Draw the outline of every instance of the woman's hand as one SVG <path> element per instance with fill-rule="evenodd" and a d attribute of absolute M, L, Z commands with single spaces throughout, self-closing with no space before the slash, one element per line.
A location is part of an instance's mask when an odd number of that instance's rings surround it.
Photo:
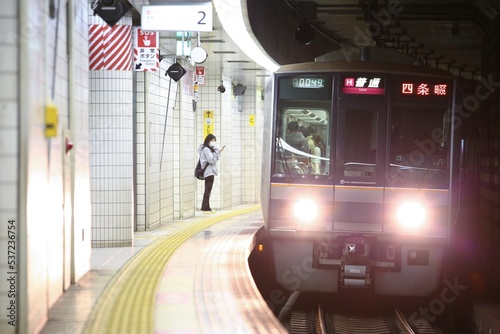
<path fill-rule="evenodd" d="M 221 154 L 222 152 L 225 148 L 226 146 L 224 145 L 219 151 Z"/>

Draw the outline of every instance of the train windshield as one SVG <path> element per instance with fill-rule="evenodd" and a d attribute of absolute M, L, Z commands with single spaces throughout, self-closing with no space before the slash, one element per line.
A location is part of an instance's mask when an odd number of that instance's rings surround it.
<path fill-rule="evenodd" d="M 331 117 L 330 113 L 331 105 L 331 81 L 323 77 L 306 77 L 282 78 L 279 84 L 279 96 L 278 109 L 275 132 L 276 148 L 274 174 L 292 177 L 319 177 L 330 174 L 330 129 Z"/>
<path fill-rule="evenodd" d="M 386 182 L 388 186 L 398 187 L 425 188 L 448 188 L 449 182 L 449 172 L 450 158 L 449 154 L 450 140 L 450 113 L 447 103 L 427 103 L 403 102 L 394 102 L 390 134 L 390 172 Z"/>

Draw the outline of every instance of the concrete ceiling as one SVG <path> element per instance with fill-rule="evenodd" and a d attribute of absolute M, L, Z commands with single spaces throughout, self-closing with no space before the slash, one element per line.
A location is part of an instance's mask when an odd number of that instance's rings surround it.
<path fill-rule="evenodd" d="M 249 20 L 254 34 L 264 49 L 278 64 L 282 64 L 312 61 L 317 57 L 339 49 L 349 50 L 366 46 L 389 48 L 413 57 L 418 61 L 427 65 L 448 70 L 456 76 L 471 79 L 481 74 L 481 41 L 488 29 L 500 12 L 500 1 L 496 0 L 320 0 L 308 1 L 286 0 L 238 0 L 247 6 Z M 209 74 L 220 77 L 221 73 L 231 76 L 235 82 L 261 84 L 268 73 L 246 56 L 229 37 L 223 29 L 214 9 L 213 31 L 200 33 L 201 46 L 207 50 L 209 57 L 202 65 L 206 67 Z M 315 32 L 315 37 L 309 45 L 300 44 L 296 39 L 296 30 L 301 22 L 307 22 Z M 160 33 L 162 51 L 166 54 L 175 54 L 177 37 L 174 32 L 165 32 Z M 139 13 L 143 4 L 161 4 L 167 0 L 130 0 Z M 198 45 L 198 35 L 191 35 L 192 48 Z M 211 43 L 207 41 L 220 41 Z"/>
<path fill-rule="evenodd" d="M 319 55 L 342 48 L 349 48 L 367 46 L 375 46 L 394 49 L 430 66 L 445 69 L 460 77 L 471 78 L 480 74 L 481 64 L 481 41 L 485 33 L 500 11 L 500 1 L 493 0 L 332 0 L 298 1 L 294 0 L 247 0 L 249 17 L 254 33 L 268 53 L 280 64 L 307 61 L 311 61 Z M 314 41 L 306 47 L 295 40 L 295 29 L 305 20 L 315 31 Z"/>

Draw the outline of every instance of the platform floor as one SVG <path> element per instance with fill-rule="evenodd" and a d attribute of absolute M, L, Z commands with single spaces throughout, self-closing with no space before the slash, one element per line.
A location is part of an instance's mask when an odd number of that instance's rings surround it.
<path fill-rule="evenodd" d="M 133 247 L 92 249 L 91 270 L 62 296 L 50 311 L 48 321 L 41 333 L 188 333 L 286 333 L 264 302 L 251 278 L 246 259 L 254 245 L 257 231 L 262 227 L 262 218 L 257 206 L 243 206 L 235 210 L 208 216 L 200 214 L 192 218 L 168 224 L 152 231 L 136 233 Z"/>

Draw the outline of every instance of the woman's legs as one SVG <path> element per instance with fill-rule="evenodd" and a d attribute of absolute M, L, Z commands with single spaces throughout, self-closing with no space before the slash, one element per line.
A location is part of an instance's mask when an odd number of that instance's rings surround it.
<path fill-rule="evenodd" d="M 214 181 L 214 175 L 205 178 L 205 188 L 202 205 L 201 210 L 204 211 L 211 211 L 209 200 Z"/>

